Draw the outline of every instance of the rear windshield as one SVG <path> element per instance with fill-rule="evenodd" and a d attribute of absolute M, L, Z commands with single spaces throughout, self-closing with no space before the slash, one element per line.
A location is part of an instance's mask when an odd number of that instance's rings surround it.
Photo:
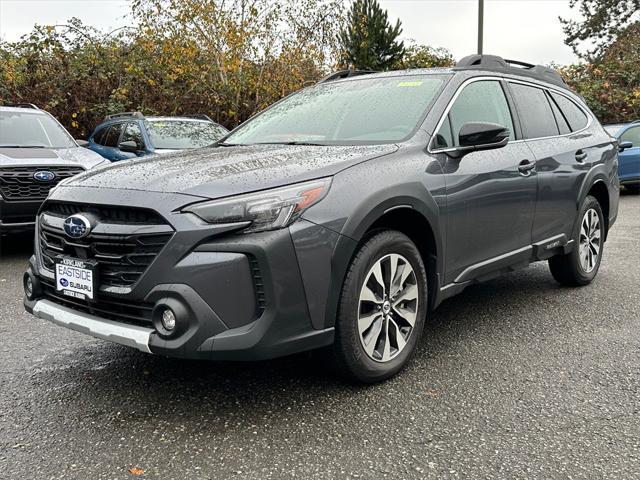
<path fill-rule="evenodd" d="M 152 146 L 157 149 L 185 149 L 198 148 L 210 145 L 214 143 L 224 136 L 228 131 L 223 127 L 215 123 L 203 121 L 173 120 L 147 120 L 146 123 L 148 133 Z"/>
<path fill-rule="evenodd" d="M 60 124 L 48 115 L 42 113 L 30 112 L 0 111 L 0 147 L 31 148 L 69 148 L 77 146 L 73 139 Z"/>
<path fill-rule="evenodd" d="M 364 144 L 369 143 L 387 143 L 405 139 L 416 129 L 427 108 L 440 91 L 447 77 L 443 75 L 417 75 L 379 78 L 359 78 L 355 80 L 330 82 L 305 89 L 283 100 L 243 125 L 224 141 L 228 143 L 241 144 L 276 143 Z"/>

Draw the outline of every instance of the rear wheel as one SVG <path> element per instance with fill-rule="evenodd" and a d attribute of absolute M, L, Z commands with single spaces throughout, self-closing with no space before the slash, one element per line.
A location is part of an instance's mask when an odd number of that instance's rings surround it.
<path fill-rule="evenodd" d="M 408 362 L 422 333 L 427 303 L 427 282 L 426 271 L 419 252 L 414 243 L 405 235 L 397 231 L 384 231 L 373 236 L 359 249 L 348 270 L 342 290 L 336 328 L 336 337 L 334 345 L 334 354 L 340 372 L 353 380 L 368 383 L 384 380 L 399 372 Z"/>
<path fill-rule="evenodd" d="M 605 231 L 604 217 L 599 203 L 593 196 L 587 196 L 579 213 L 580 222 L 573 234 L 574 248 L 570 253 L 552 257 L 549 261 L 550 270 L 553 276 L 559 283 L 569 286 L 580 286 L 589 284 L 597 274 L 602 257 Z"/>

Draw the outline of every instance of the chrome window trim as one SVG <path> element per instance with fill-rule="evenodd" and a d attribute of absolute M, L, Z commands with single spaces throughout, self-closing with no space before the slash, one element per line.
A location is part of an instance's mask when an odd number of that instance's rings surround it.
<path fill-rule="evenodd" d="M 552 91 L 565 97 L 579 108 L 586 115 L 588 120 L 586 126 L 579 130 L 565 134 L 560 134 L 551 136 L 526 139 L 509 140 L 508 144 L 514 144 L 523 142 L 565 137 L 578 134 L 589 128 L 593 122 L 593 118 L 590 112 L 568 95 L 556 88 L 536 83 L 507 77 L 483 75 L 471 78 L 465 81 L 459 86 L 454 95 L 448 103 L 436 126 L 432 137 L 429 142 L 427 150 L 428 154 L 441 153 L 445 153 L 457 150 L 457 147 L 452 147 L 441 149 L 432 149 L 431 145 L 435 136 L 441 127 L 450 110 L 464 88 L 470 84 L 477 81 L 503 81 L 522 84 L 528 86 Z"/>

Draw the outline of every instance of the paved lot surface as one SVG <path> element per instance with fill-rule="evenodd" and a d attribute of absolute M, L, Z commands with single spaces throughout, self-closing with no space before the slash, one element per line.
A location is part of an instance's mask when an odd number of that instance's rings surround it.
<path fill-rule="evenodd" d="M 414 362 L 401 376 L 381 385 L 364 388 L 346 385 L 325 372 L 317 357 L 306 355 L 257 364 L 198 363 L 153 357 L 62 329 L 22 313 L 21 275 L 29 254 L 29 238 L 4 242 L 0 270 L 0 479 L 75 478 L 79 479 L 340 478 L 598 478 L 627 479 L 640 477 L 640 197 L 622 197 L 620 218 L 611 235 L 599 275 L 592 285 L 579 289 L 559 288 L 543 263 L 471 289 L 448 301 L 434 314 Z M 139 477 L 128 472 L 132 466 L 145 471 Z"/>

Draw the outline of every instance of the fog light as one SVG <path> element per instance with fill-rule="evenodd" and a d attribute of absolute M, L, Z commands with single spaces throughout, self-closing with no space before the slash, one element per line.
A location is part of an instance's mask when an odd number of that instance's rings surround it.
<path fill-rule="evenodd" d="M 171 309 L 167 308 L 162 312 L 161 322 L 163 327 L 168 331 L 173 331 L 176 325 L 176 317 L 174 313 Z"/>

